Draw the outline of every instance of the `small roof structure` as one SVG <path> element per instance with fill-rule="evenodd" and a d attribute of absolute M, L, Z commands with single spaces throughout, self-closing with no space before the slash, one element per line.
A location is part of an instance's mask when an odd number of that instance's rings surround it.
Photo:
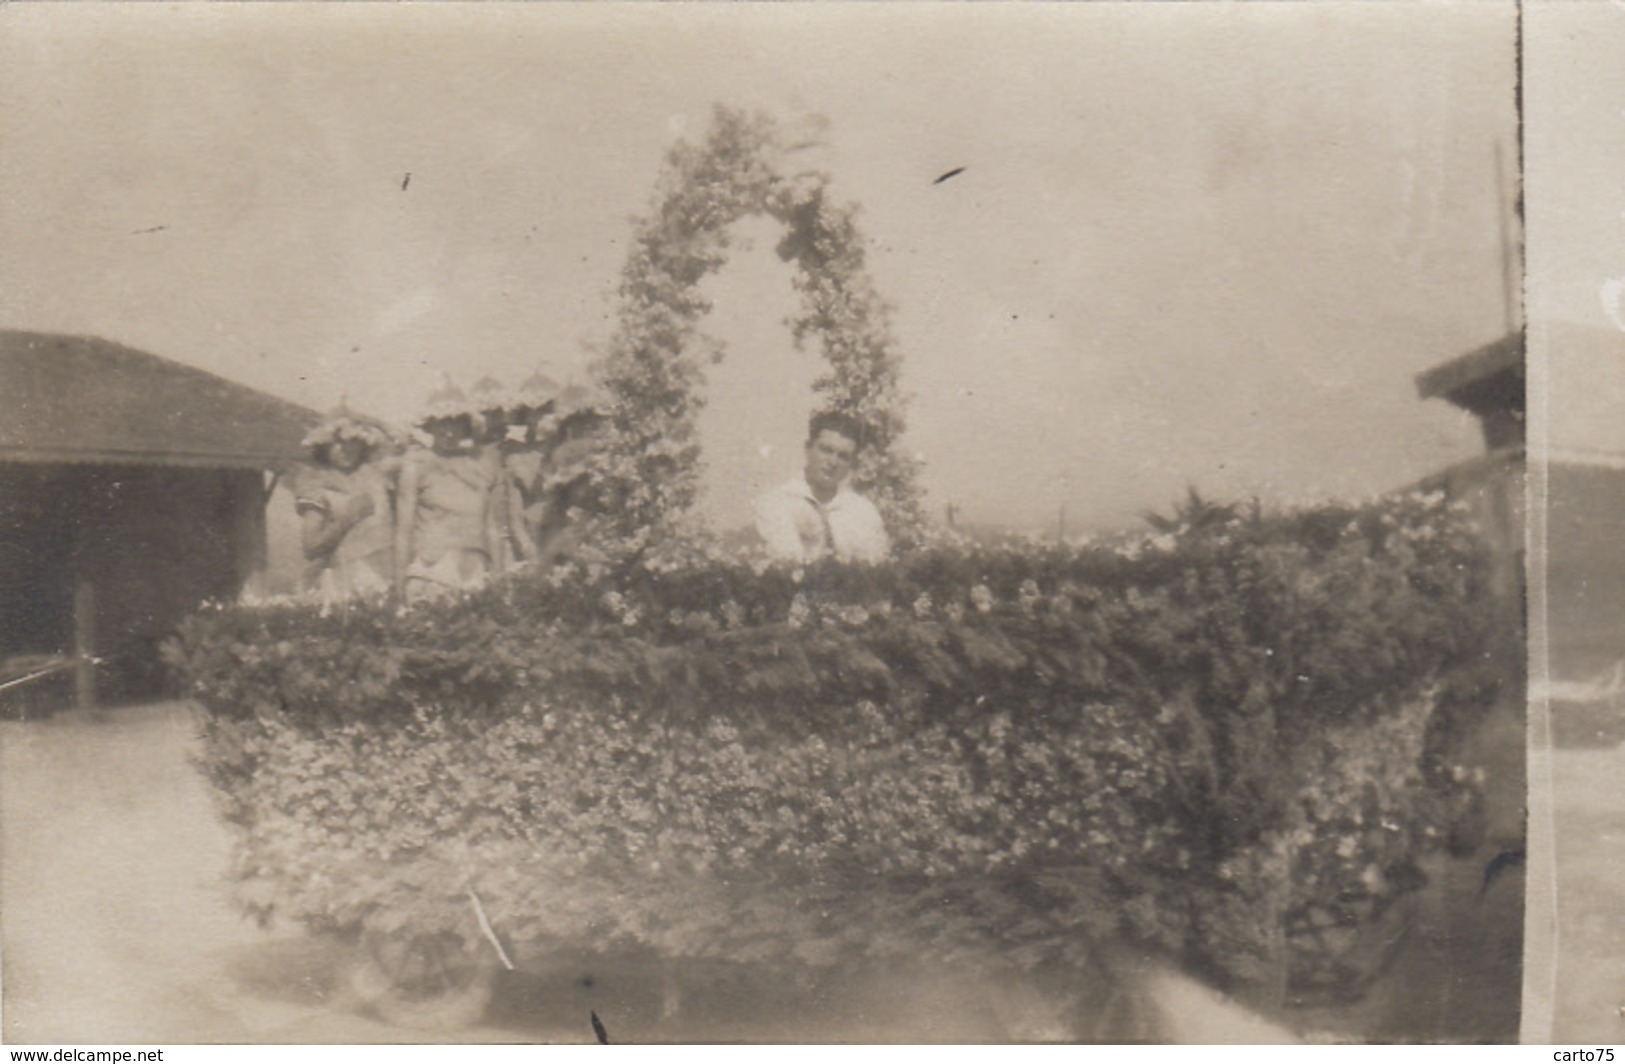
<path fill-rule="evenodd" d="M 1521 332 L 1512 332 L 1497 340 L 1433 367 L 1417 375 L 1416 383 L 1421 399 L 1442 398 L 1480 418 L 1488 449 L 1522 445 L 1525 404 L 1525 375 L 1524 340 Z"/>
<path fill-rule="evenodd" d="M 1480 415 L 1487 410 L 1505 406 L 1515 393 L 1518 407 L 1522 405 L 1524 374 L 1524 347 L 1522 334 L 1515 332 L 1426 370 L 1415 378 L 1421 399 L 1444 398 L 1458 406 Z"/>
<path fill-rule="evenodd" d="M 315 411 L 185 365 L 100 338 L 0 330 L 0 462 L 61 463 L 106 463 L 253 469 L 277 468 L 304 458 L 300 440 L 322 417 Z"/>

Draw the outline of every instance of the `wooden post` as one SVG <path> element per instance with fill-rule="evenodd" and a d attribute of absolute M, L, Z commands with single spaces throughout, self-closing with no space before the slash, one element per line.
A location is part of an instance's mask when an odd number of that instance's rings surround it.
<path fill-rule="evenodd" d="M 76 707 L 82 710 L 94 709 L 96 704 L 95 667 L 93 661 L 95 645 L 95 599 L 93 586 L 83 573 L 76 571 L 74 577 L 73 602 L 73 650 L 75 661 L 73 672 Z"/>

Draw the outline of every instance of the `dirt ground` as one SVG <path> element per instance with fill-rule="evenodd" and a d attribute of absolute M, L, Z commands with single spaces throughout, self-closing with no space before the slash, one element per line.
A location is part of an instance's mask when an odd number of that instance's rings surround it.
<path fill-rule="evenodd" d="M 318 948 L 295 933 L 270 934 L 240 920 L 227 908 L 220 879 L 230 842 L 214 817 L 200 777 L 184 763 L 196 726 L 187 707 L 171 704 L 108 712 L 101 720 L 68 713 L 46 721 L 0 723 L 0 971 L 4 1038 L 9 1042 L 140 1043 L 191 1042 L 393 1041 L 399 1036 L 363 1019 L 331 1013 L 324 1005 L 324 963 Z"/>
<path fill-rule="evenodd" d="M 185 762 L 197 732 L 193 711 L 178 702 L 85 715 L 70 712 L 35 722 L 0 721 L 0 1028 L 7 1043 L 375 1043 L 436 1041 L 421 1031 L 393 1027 L 341 1007 L 333 987 L 347 957 L 339 947 L 286 926 L 264 931 L 229 908 L 222 879 L 231 840 L 215 818 L 202 780 Z M 662 979 L 645 965 L 567 956 L 538 971 L 505 978 L 484 1024 L 446 1038 L 458 1042 L 590 1042 L 589 1011 L 597 1011 L 616 1041 L 985 1042 L 1079 1036 L 1046 1013 L 1041 998 L 952 971 L 897 971 L 818 985 L 765 986 L 747 971 L 686 973 L 683 1012 L 677 1020 L 661 1020 Z M 1273 1042 L 1304 1035 L 1314 1040 L 1511 1040 L 1517 1029 L 1521 881 L 1514 874 L 1487 892 L 1481 888 L 1483 863 L 1496 843 L 1469 861 L 1435 863 L 1420 913 L 1390 975 L 1365 999 L 1335 1008 L 1283 1010 L 1267 1020 L 1176 972 L 1152 967 L 1138 974 L 1154 1017 L 1146 1033 L 1154 1041 Z M 1613 825 L 1625 841 L 1625 815 Z"/>

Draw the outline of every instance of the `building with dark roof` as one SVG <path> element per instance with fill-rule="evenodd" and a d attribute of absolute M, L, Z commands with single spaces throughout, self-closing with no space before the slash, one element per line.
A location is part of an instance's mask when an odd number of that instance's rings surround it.
<path fill-rule="evenodd" d="M 1525 370 L 1524 343 L 1521 333 L 1513 333 L 1425 371 L 1415 379 L 1422 399 L 1443 398 L 1479 418 L 1488 452 L 1512 448 L 1523 449 L 1525 442 Z"/>
<path fill-rule="evenodd" d="M 300 438 L 319 417 L 315 412 L 194 368 L 98 338 L 0 331 L 0 618 L 0 680 L 56 668 L 27 685 L 34 698 L 53 684 L 62 698 L 70 686 L 78 703 L 153 696 L 162 689 L 158 647 L 179 620 L 205 600 L 234 598 L 264 565 L 267 476 L 301 459 Z"/>
<path fill-rule="evenodd" d="M 1495 579 L 1509 610 L 1516 610 L 1521 625 L 1524 599 L 1526 430 L 1525 425 L 1525 346 L 1522 332 L 1515 332 L 1422 372 L 1415 380 L 1422 399 L 1442 398 L 1479 419 L 1485 443 L 1485 453 L 1436 473 L 1418 485 L 1425 490 L 1439 490 L 1468 506 L 1496 552 Z"/>

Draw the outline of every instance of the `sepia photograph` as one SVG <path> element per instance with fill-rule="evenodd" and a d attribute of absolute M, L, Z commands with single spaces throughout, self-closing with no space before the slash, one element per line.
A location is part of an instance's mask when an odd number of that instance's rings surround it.
<path fill-rule="evenodd" d="M 1617 1032 L 1625 990 L 1610 983 L 1611 872 L 1625 855 L 1550 826 L 1572 815 L 1625 837 L 1616 791 L 1625 634 L 1607 558 L 1625 514 L 1625 441 L 1614 422 L 1625 295 L 1618 216 L 1553 215 L 1593 257 L 1553 251 L 1563 289 L 1525 326 L 1525 219 L 1537 234 L 1522 104 L 1548 107 L 1553 203 L 1609 180 L 1606 160 L 1568 145 L 1625 108 L 1608 44 L 1576 45 L 1580 7 L 1625 24 L 1617 6 L 1464 2 L 1420 4 L 224 4 L 0 4 L 0 1040 L 17 1045 L 836 1043 L 1504 1043 Z M 1575 412 L 1533 429 L 1550 495 L 1551 574 L 1525 541 L 1547 510 L 1526 505 L 1525 334 L 1553 351 L 1534 394 Z M 1526 845 L 1527 764 L 1539 767 L 1548 854 Z M 1584 64 L 1614 95 L 1568 96 L 1560 86 Z M 1528 692 L 1550 741 L 1527 763 Z"/>

